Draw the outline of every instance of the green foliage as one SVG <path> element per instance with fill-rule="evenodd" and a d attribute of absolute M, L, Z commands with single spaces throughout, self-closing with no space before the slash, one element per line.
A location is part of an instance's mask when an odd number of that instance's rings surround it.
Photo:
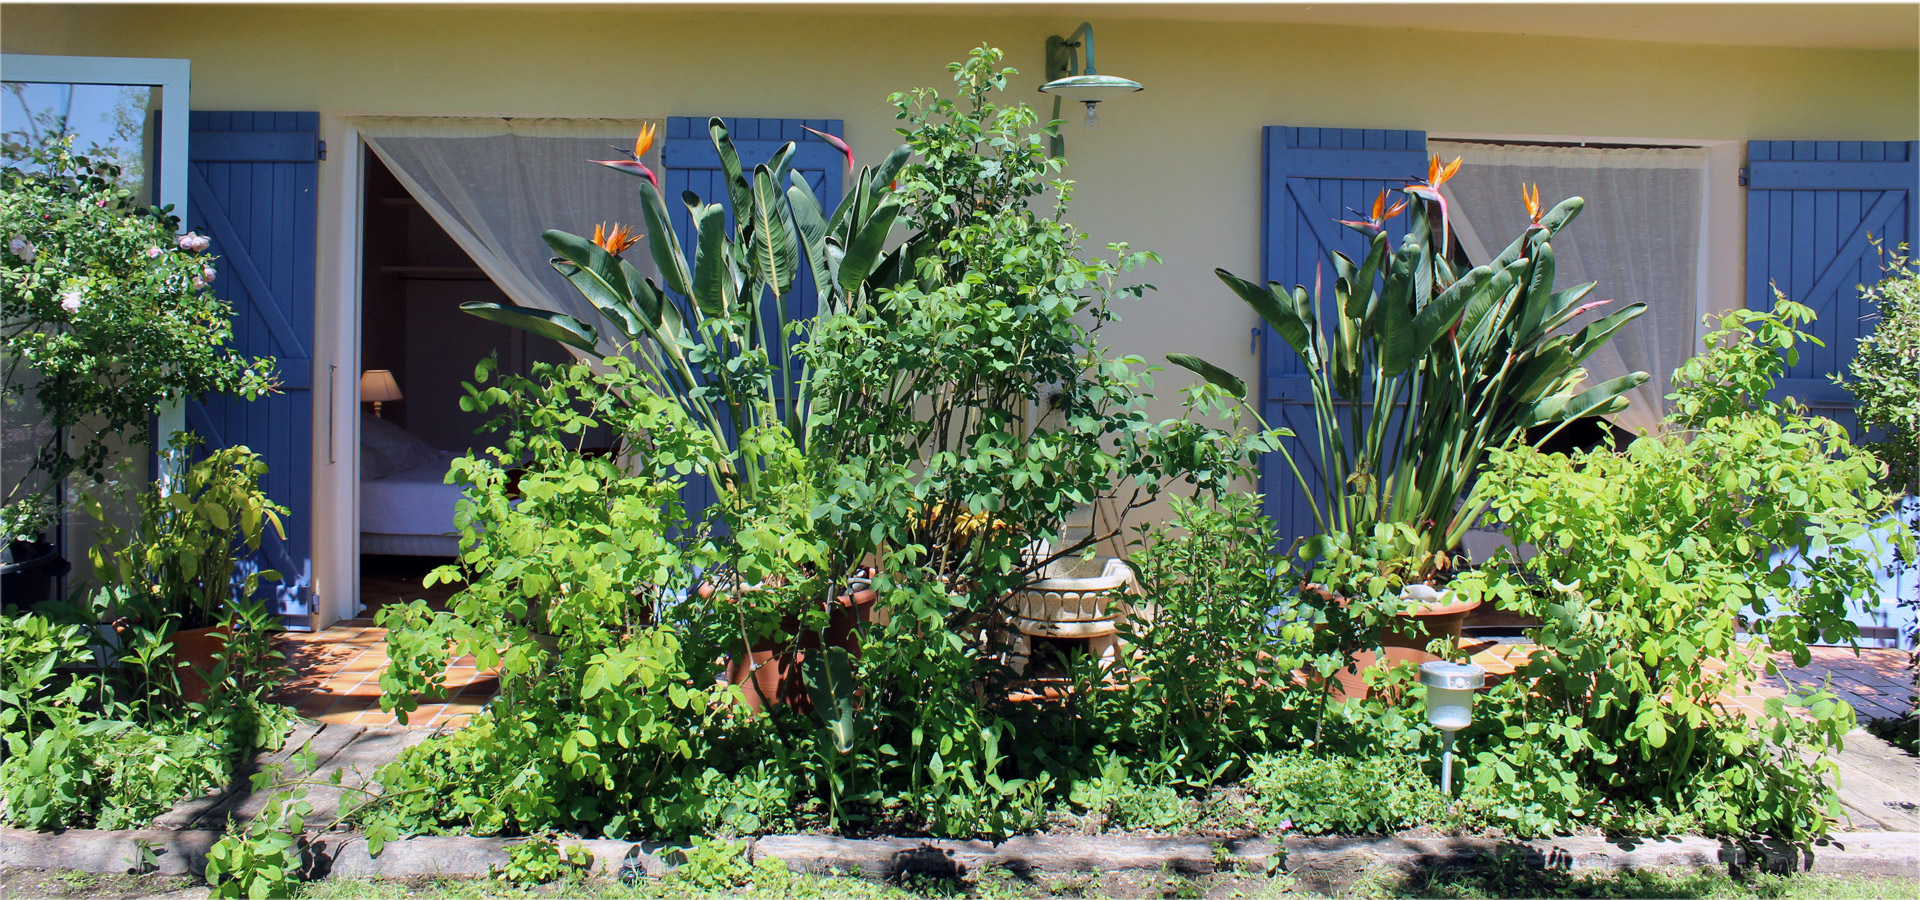
<path fill-rule="evenodd" d="M 82 497 L 81 505 L 98 523 L 96 542 L 88 551 L 96 576 L 102 583 L 126 588 L 126 596 L 116 598 L 118 609 L 146 627 L 202 628 L 218 623 L 234 605 L 235 596 L 252 597 L 262 580 L 279 580 L 279 572 L 251 568 L 237 585 L 234 566 L 259 548 L 269 525 L 282 540 L 286 535 L 280 518 L 288 511 L 270 499 L 259 484 L 268 469 L 260 455 L 246 446 L 217 448 L 189 464 L 189 455 L 199 439 L 184 432 L 174 435 L 161 457 L 163 470 L 179 474 L 145 485 L 137 496 L 138 524 L 132 529 L 119 528 L 95 497 Z"/>
<path fill-rule="evenodd" d="M 719 892 L 744 892 L 748 894 L 779 893 L 790 878 L 789 870 L 781 860 L 771 857 L 750 861 L 747 844 L 743 842 L 695 837 L 683 852 L 685 859 L 672 873 L 672 880 L 702 891 Z"/>
<path fill-rule="evenodd" d="M 246 898 L 257 900 L 292 896 L 296 885 L 305 874 L 304 818 L 311 813 L 311 805 L 304 797 L 304 787 L 274 794 L 260 814 L 242 828 L 229 831 L 208 850 L 204 875 L 214 898 Z M 264 784 L 256 777 L 256 789 L 266 789 L 271 781 Z"/>
<path fill-rule="evenodd" d="M 32 472 L 6 487 L 6 505 L 49 491 L 70 474 L 100 479 L 123 441 L 146 442 L 148 419 L 169 402 L 218 392 L 255 396 L 273 389 L 271 360 L 241 357 L 230 348 L 232 310 L 205 287 L 215 273 L 196 236 L 175 238 L 176 220 L 160 209 L 136 210 L 114 167 L 74 157 L 63 147 L 30 151 L 26 167 L 0 170 L 0 267 L 0 317 L 9 323 L 0 344 L 0 365 L 6 368 L 7 417 L 35 415 L 20 400 L 29 390 L 52 435 L 68 434 L 66 442 L 51 439 L 40 449 Z"/>
<path fill-rule="evenodd" d="M 1315 757 L 1302 751 L 1259 756 L 1249 760 L 1250 773 L 1244 783 L 1262 812 L 1261 828 L 1276 832 L 1296 829 L 1305 834 L 1381 834 L 1426 824 L 1448 825 L 1452 815 L 1449 802 L 1439 791 L 1422 758 L 1404 754 Z"/>
<path fill-rule="evenodd" d="M 1167 526 L 1141 529 L 1140 550 L 1128 559 L 1139 580 L 1143 600 L 1121 630 L 1132 650 L 1116 675 L 1134 682 L 1126 692 L 1091 692 L 1084 713 L 1092 723 L 1130 744 L 1148 748 L 1149 758 L 1170 764 L 1180 777 L 1206 782 L 1243 773 L 1240 760 L 1285 745 L 1306 712 L 1296 709 L 1300 695 L 1275 688 L 1288 683 L 1311 652 L 1313 629 L 1285 614 L 1294 606 L 1288 559 L 1272 550 L 1278 541 L 1256 495 L 1228 493 L 1213 502 L 1171 497 Z"/>
<path fill-rule="evenodd" d="M 1875 307 L 1873 331 L 1860 338 L 1847 381 L 1834 376 L 1856 396 L 1860 425 L 1881 430 L 1881 436 L 1869 446 L 1889 468 L 1887 487 L 1920 495 L 1920 267 L 1908 255 L 1904 243 L 1891 256 L 1882 251 L 1883 280 L 1861 288 L 1862 298 Z"/>
<path fill-rule="evenodd" d="M 508 847 L 508 863 L 494 872 L 494 877 L 513 884 L 524 885 L 542 884 L 584 876 L 592 866 L 593 858 L 585 848 L 577 844 L 560 844 L 552 836 L 540 835 Z"/>
<path fill-rule="evenodd" d="M 226 776 L 229 763 L 220 743 L 203 730 L 189 730 L 179 722 L 159 722 L 150 727 L 119 719 L 101 717 L 84 707 L 102 690 L 98 676 L 66 677 L 55 669 L 93 661 L 84 632 L 76 626 L 53 624 L 38 615 L 0 618 L 0 732 L 5 757 L 0 763 L 0 793 L 9 823 L 28 828 L 96 827 L 106 829 L 140 827 L 181 798 L 217 785 Z"/>
<path fill-rule="evenodd" d="M 0 789 L 10 822 L 35 829 L 140 827 L 181 799 L 224 782 L 235 760 L 257 748 L 276 747 L 294 720 L 293 712 L 266 700 L 281 682 L 282 654 L 270 644 L 277 622 L 258 601 L 234 602 L 232 576 L 239 547 L 257 546 L 265 523 L 277 514 L 257 486 L 264 467 L 245 447 L 217 452 L 178 475 L 168 494 L 151 485 L 141 499 L 142 520 L 130 534 L 108 524 L 95 548 L 97 572 L 110 582 L 78 607 L 50 604 L 47 612 L 0 618 L 0 742 Z M 191 615 L 199 623 L 222 625 L 226 636 L 210 670 L 196 673 L 207 687 L 205 700 L 185 704 L 172 640 L 182 620 Z"/>
<path fill-rule="evenodd" d="M 1524 561 L 1506 553 L 1464 582 L 1511 608 L 1546 620 L 1535 640 L 1544 647 L 1513 678 L 1489 691 L 1467 741 L 1482 747 L 1468 780 L 1489 795 L 1492 812 L 1534 832 L 1582 821 L 1620 829 L 1634 810 L 1687 810 L 1709 833 L 1763 832 L 1798 838 L 1822 835 L 1836 811 L 1830 757 L 1854 722 L 1853 710 L 1824 690 L 1768 701 L 1764 718 L 1751 722 L 1718 698 L 1740 694 L 1751 672 L 1776 673 L 1775 652 L 1806 665 L 1809 640 L 1846 640 L 1858 632 L 1846 619 L 1846 603 L 1875 584 L 1875 553 L 1858 539 L 1888 540 L 1887 496 L 1874 486 L 1879 464 L 1849 442 L 1844 427 L 1765 396 L 1801 344 L 1812 311 L 1782 298 L 1773 310 L 1734 310 L 1708 340 L 1709 351 L 1678 370 L 1671 427 L 1689 431 L 1642 437 L 1623 450 L 1601 449 L 1564 458 L 1522 448 L 1492 453 L 1485 482 L 1496 516 L 1512 537 L 1541 551 Z"/>
<path fill-rule="evenodd" d="M 1282 453 L 1311 503 L 1318 533 L 1304 553 L 1332 562 L 1314 578 L 1343 597 L 1374 597 L 1403 583 L 1444 579 L 1460 541 L 1484 508 L 1485 498 L 1471 492 L 1488 451 L 1529 440 L 1536 447 L 1573 419 L 1624 409 L 1624 392 L 1647 380 L 1646 373 L 1634 373 L 1585 390 L 1582 363 L 1627 322 L 1644 312 L 1644 304 L 1632 304 L 1575 332 L 1557 333 L 1598 303 L 1583 303 L 1593 284 L 1555 291 L 1552 238 L 1578 214 L 1585 201 L 1571 197 L 1542 216 L 1531 197 L 1535 223 L 1492 262 L 1457 274 L 1447 259 L 1448 223 L 1438 188 L 1453 172 L 1435 157 L 1427 180 L 1403 187 L 1411 221 L 1399 248 L 1391 248 L 1383 226 L 1405 203 L 1386 211 L 1383 191 L 1369 220 L 1343 223 L 1369 239 L 1369 250 L 1360 262 L 1332 251 L 1333 294 L 1273 283 L 1263 287 L 1219 269 L 1217 273 L 1305 362 L 1314 400 L 1316 432 L 1310 439 L 1321 475 L 1317 480 L 1305 476 L 1286 443 L 1269 436 L 1263 449 Z M 1178 354 L 1168 358 L 1248 401 L 1245 385 L 1204 361 Z"/>

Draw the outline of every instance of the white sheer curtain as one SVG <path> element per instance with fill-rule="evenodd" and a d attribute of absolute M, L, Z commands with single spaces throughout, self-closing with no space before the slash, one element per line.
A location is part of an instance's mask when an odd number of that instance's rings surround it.
<path fill-rule="evenodd" d="M 1558 287 L 1598 282 L 1588 299 L 1615 301 L 1575 320 L 1577 327 L 1634 302 L 1646 302 L 1649 311 L 1620 330 L 1608 344 L 1585 362 L 1590 385 L 1634 371 L 1648 371 L 1650 380 L 1629 394 L 1630 407 L 1612 419 L 1629 430 L 1655 429 L 1665 413 L 1672 371 L 1698 348 L 1699 323 L 1706 297 L 1701 282 L 1706 154 L 1704 148 L 1638 149 L 1503 145 L 1430 140 L 1429 149 L 1444 159 L 1463 158 L 1459 173 L 1444 186 L 1454 232 L 1473 263 L 1487 262 L 1530 224 L 1520 195 L 1522 184 L 1538 183 L 1542 203 L 1547 209 L 1571 195 L 1586 198 L 1582 213 L 1553 241 Z"/>
<path fill-rule="evenodd" d="M 615 334 L 598 311 L 549 265 L 553 252 L 540 235 L 549 228 L 587 236 L 602 222 L 630 225 L 636 233 L 644 231 L 635 178 L 589 161 L 622 158 L 618 148 L 631 148 L 642 126 L 650 123 L 664 132 L 663 119 L 527 119 L 424 117 L 359 117 L 351 120 L 368 144 L 416 200 L 516 305 L 564 313 L 600 329 L 604 349 L 609 349 Z M 650 255 L 637 248 L 625 256 L 646 274 L 655 273 Z M 643 161 L 656 173 L 663 172 L 658 141 Z"/>

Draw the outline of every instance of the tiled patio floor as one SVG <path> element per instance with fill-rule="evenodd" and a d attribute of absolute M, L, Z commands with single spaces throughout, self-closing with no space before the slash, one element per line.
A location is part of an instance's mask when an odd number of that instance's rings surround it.
<path fill-rule="evenodd" d="M 387 667 L 386 630 L 363 620 L 346 620 L 320 632 L 283 634 L 279 643 L 296 675 L 274 697 L 281 702 L 293 705 L 300 713 L 323 723 L 391 726 L 400 724 L 395 715 L 380 709 L 379 675 Z M 491 698 L 498 688 L 498 677 L 478 670 L 472 657 L 455 660 L 446 673 L 447 700 L 435 702 L 425 701 L 408 717 L 407 727 L 460 727 Z"/>
<path fill-rule="evenodd" d="M 276 697 L 322 723 L 390 726 L 399 724 L 395 716 L 380 709 L 378 676 L 387 664 L 384 629 L 372 627 L 368 620 L 347 620 L 321 632 L 283 635 L 281 646 L 297 674 Z M 1854 706 L 1861 720 L 1896 717 L 1914 707 L 1907 650 L 1862 649 L 1857 657 L 1848 648 L 1815 647 L 1808 667 L 1788 669 L 1789 661 L 1781 659 L 1784 678 L 1796 686 L 1818 685 L 1830 674 L 1835 693 Z M 457 660 L 447 671 L 448 700 L 422 703 L 407 723 L 410 727 L 460 727 L 487 702 L 498 688 L 498 677 L 478 670 L 471 657 Z M 1472 659 L 1496 679 L 1508 676 L 1537 648 L 1532 644 L 1469 644 Z M 1774 682 L 1755 685 L 1752 693 L 1724 698 L 1728 706 L 1757 716 L 1763 709 L 1765 698 L 1784 695 L 1784 685 Z M 1710 659 L 1705 666 L 1723 665 Z"/>
<path fill-rule="evenodd" d="M 1815 647 L 1808 667 L 1793 667 L 1785 653 L 1776 656 L 1784 680 L 1801 689 L 1819 685 L 1830 675 L 1835 694 L 1853 706 L 1860 720 L 1896 718 L 1913 709 L 1915 701 L 1907 650 L 1864 648 L 1857 652 L 1844 647 Z M 1483 644 L 1469 647 L 1473 662 L 1485 668 L 1493 680 L 1510 676 L 1538 647 L 1527 644 Z M 1752 692 L 1723 698 L 1728 707 L 1756 716 L 1763 712 L 1766 698 L 1783 696 L 1787 690 L 1781 679 L 1768 678 L 1752 686 Z M 1709 659 L 1702 664 L 1710 669 L 1724 670 L 1724 663 Z"/>

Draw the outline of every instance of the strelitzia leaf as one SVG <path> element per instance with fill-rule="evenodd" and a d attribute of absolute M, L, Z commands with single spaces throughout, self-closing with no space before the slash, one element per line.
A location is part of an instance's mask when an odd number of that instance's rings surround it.
<path fill-rule="evenodd" d="M 1221 389 L 1237 399 L 1248 400 L 1246 385 L 1242 380 L 1216 365 L 1192 355 L 1173 353 L 1167 355 L 1168 361 L 1201 376 L 1206 381 Z"/>
<path fill-rule="evenodd" d="M 764 165 L 755 168 L 753 179 L 752 228 L 751 252 L 753 266 L 763 281 L 774 290 L 776 296 L 784 297 L 789 293 L 796 278 L 800 260 L 799 239 L 786 203 L 786 197 L 770 168 Z"/>
<path fill-rule="evenodd" d="M 595 328 L 567 315 L 549 311 L 507 306 L 493 301 L 470 301 L 461 304 L 461 310 L 483 319 L 515 327 L 562 343 L 581 350 L 598 358 L 602 356 L 597 350 L 598 337 Z"/>

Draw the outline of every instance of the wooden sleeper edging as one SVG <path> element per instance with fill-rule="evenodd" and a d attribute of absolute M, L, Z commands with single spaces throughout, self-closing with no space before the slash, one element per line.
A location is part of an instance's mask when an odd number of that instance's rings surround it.
<path fill-rule="evenodd" d="M 1507 858 L 1531 868 L 1583 870 L 1746 868 L 1839 875 L 1878 875 L 1920 879 L 1920 832 L 1856 832 L 1835 835 L 1805 850 L 1777 841 L 1738 843 L 1698 837 L 1635 840 L 1579 837 L 1510 842 L 1476 838 L 1319 837 L 1231 840 L 1185 837 L 1045 835 L 1016 837 L 1000 843 L 890 837 L 855 839 L 813 835 L 776 835 L 744 840 L 751 858 L 778 858 L 798 872 L 854 874 L 879 880 L 907 877 L 970 878 L 992 868 L 1018 876 L 1098 872 L 1149 871 L 1193 876 L 1226 872 L 1290 874 L 1307 886 L 1345 884 L 1368 869 L 1384 867 L 1406 871 L 1479 868 Z M 166 875 L 202 875 L 207 852 L 222 833 L 208 830 L 65 831 L 53 834 L 0 828 L 0 868 L 69 869 L 95 873 L 138 873 L 145 847 L 158 863 L 145 871 Z M 367 853 L 364 836 L 347 832 L 318 832 L 308 835 L 309 878 L 484 877 L 507 863 L 507 848 L 525 839 L 422 835 L 388 843 L 378 858 Z M 590 852 L 594 877 L 612 878 L 630 858 L 649 878 L 667 874 L 681 858 L 681 844 L 603 840 L 562 840 Z"/>

